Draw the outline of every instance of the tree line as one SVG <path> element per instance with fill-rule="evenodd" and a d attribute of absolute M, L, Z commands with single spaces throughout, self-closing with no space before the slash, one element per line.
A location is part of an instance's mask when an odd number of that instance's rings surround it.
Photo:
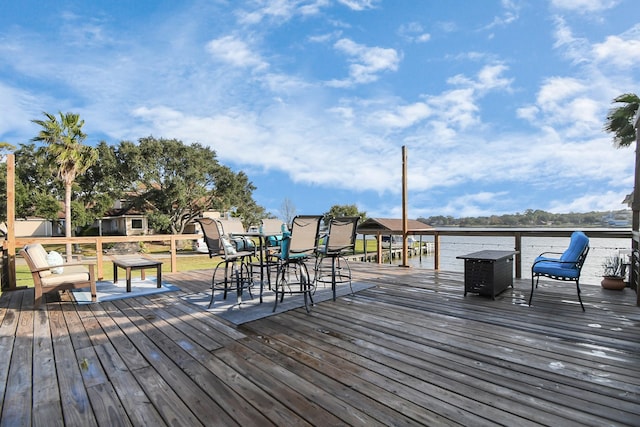
<path fill-rule="evenodd" d="M 243 171 L 235 172 L 219 162 L 214 150 L 198 143 L 186 144 L 176 139 L 144 137 L 135 142 L 124 140 L 113 146 L 101 140 L 94 148 L 83 144 L 86 137 L 82 129 L 84 122 L 77 114 L 69 113 L 56 115 L 45 113 L 45 120 L 32 120 L 42 128 L 31 141 L 16 148 L 6 143 L 0 143 L 0 152 L 14 152 L 16 161 L 15 198 L 16 218 L 37 217 L 57 221 L 64 211 L 66 236 L 96 233 L 93 224 L 121 202 L 120 211 L 142 213 L 147 216 L 149 227 L 156 233 L 182 234 L 187 225 L 207 211 L 227 213 L 242 220 L 245 227 L 259 224 L 262 218 L 276 217 L 254 201 L 253 194 L 256 188 Z M 354 205 L 336 205 L 323 215 L 326 222 L 333 216 L 350 215 L 366 216 Z M 295 213 L 295 205 L 286 198 L 283 207 L 284 220 L 289 223 Z M 0 191 L 6 195 L 6 162 L 0 164 Z M 6 221 L 6 197 L 0 197 L 0 221 Z"/>
<path fill-rule="evenodd" d="M 77 114 L 70 113 L 55 115 L 45 113 L 45 120 L 32 120 L 42 128 L 31 141 L 16 148 L 3 145 L 4 152 L 14 150 L 16 162 L 15 202 L 16 217 L 38 217 L 56 221 L 60 219 L 60 213 L 65 212 L 65 227 L 73 227 L 74 234 L 87 234 L 97 219 L 104 217 L 118 202 L 125 202 L 122 211 L 133 211 L 146 214 L 151 228 L 158 233 L 182 233 L 188 223 L 209 209 L 227 213 L 232 210 L 245 221 L 253 224 L 268 214 L 253 199 L 254 186 L 244 172 L 235 172 L 218 161 L 215 151 L 198 143 L 188 145 L 177 139 L 156 138 L 152 136 L 141 138 L 136 142 L 122 141 L 114 146 L 102 141 L 93 147 L 82 144 L 86 136 L 82 130 L 84 123 Z M 6 162 L 0 165 L 0 186 L 6 195 Z M 0 199 L 0 219 L 6 220 L 6 197 Z"/>
<path fill-rule="evenodd" d="M 603 226 L 602 218 L 611 212 L 564 213 L 553 213 L 540 210 L 529 209 L 522 213 L 473 217 L 455 218 L 451 216 L 433 216 L 425 218 L 419 218 L 417 220 L 433 226 L 485 227 L 558 227 L 581 226 Z"/>

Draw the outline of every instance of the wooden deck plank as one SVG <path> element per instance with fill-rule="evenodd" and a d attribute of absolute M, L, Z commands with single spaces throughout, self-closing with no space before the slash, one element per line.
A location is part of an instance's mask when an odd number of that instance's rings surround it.
<path fill-rule="evenodd" d="M 522 334 L 509 335 L 508 330 L 504 328 L 506 335 L 499 342 L 492 338 L 500 333 L 498 328 L 491 328 L 493 336 L 485 337 L 487 354 L 494 354 L 489 349 L 493 348 L 506 352 L 507 357 L 498 358 L 469 353 L 456 355 L 447 349 L 437 348 L 432 344 L 416 348 L 417 353 L 409 356 L 413 360 L 423 354 L 428 354 L 436 361 L 446 354 L 449 362 L 453 361 L 467 367 L 469 372 L 478 373 L 479 379 L 490 376 L 497 380 L 496 372 L 500 374 L 506 386 L 523 388 L 527 386 L 522 379 L 532 377 L 534 382 L 533 386 L 549 389 L 547 399 L 552 400 L 561 398 L 566 405 L 573 399 L 575 408 L 583 408 L 586 400 L 594 404 L 591 410 L 597 411 L 606 400 L 620 395 L 620 390 L 628 387 L 623 383 L 618 383 L 616 388 L 605 385 L 615 381 L 614 374 L 605 381 L 595 381 L 590 389 L 582 385 L 581 379 L 573 380 L 565 378 L 564 384 L 558 382 L 559 365 L 554 369 L 553 378 L 545 372 L 548 364 L 543 366 L 520 365 L 520 361 L 540 357 L 544 360 L 557 359 L 558 354 L 550 355 L 542 351 L 525 352 L 529 347 L 520 346 L 520 342 L 532 342 L 532 337 Z M 404 331 L 408 334 L 405 338 L 404 348 L 412 348 L 417 340 L 411 334 L 421 330 L 421 326 L 411 327 L 411 311 L 403 326 Z M 640 411 L 638 403 L 621 398 L 618 402 L 620 410 L 632 413 Z M 469 334 L 478 337 L 482 335 L 482 330 L 476 329 L 467 333 L 461 331 L 458 339 L 464 341 Z M 563 362 L 570 366 L 574 362 L 579 364 L 580 352 L 569 357 Z M 591 357 L 583 356 L 588 358 L 591 363 L 596 363 L 604 369 L 606 360 L 595 360 Z M 455 327 L 449 320 L 446 331 L 451 332 Z M 394 320 L 399 318 L 400 314 L 396 312 L 391 314 Z M 596 378 L 596 373 L 589 371 L 582 376 L 590 375 Z M 428 336 L 432 336 L 438 332 L 431 331 Z M 570 345 L 566 350 L 568 354 L 572 350 Z M 448 366 L 439 366 L 440 370 Z M 388 329 L 384 333 L 388 337 Z M 481 351 L 474 347 L 474 351 Z M 619 377 L 618 382 L 624 379 Z M 428 322 L 436 324 L 439 322 Z"/>
<path fill-rule="evenodd" d="M 119 360 L 121 360 L 126 370 L 134 370 L 146 367 L 150 364 L 142 353 L 138 351 L 134 343 L 137 328 L 122 314 L 120 310 L 111 303 L 103 303 L 99 305 L 92 305 L 91 309 L 110 342 L 116 350 L 119 356 L 115 363 L 120 366 Z"/>
<path fill-rule="evenodd" d="M 182 315 L 178 310 L 175 310 L 165 304 L 156 303 L 156 301 L 166 301 L 166 299 L 158 298 L 140 298 L 139 300 L 143 302 L 148 312 L 148 316 L 156 316 L 167 324 L 163 328 L 163 332 L 180 344 L 181 346 L 188 347 L 196 346 L 201 347 L 206 351 L 213 351 L 223 346 L 204 331 L 196 327 L 197 322 L 195 320 L 186 322 L 181 319 Z"/>
<path fill-rule="evenodd" d="M 343 418 L 339 415 L 354 414 L 350 411 L 345 411 L 346 406 L 311 382 L 305 380 L 285 369 L 276 361 L 265 357 L 240 343 L 228 347 L 226 352 L 218 352 L 217 356 L 239 371 L 245 371 L 253 369 L 251 376 L 252 380 L 267 392 L 289 404 L 289 409 L 297 413 L 299 417 L 306 419 L 312 424 L 329 425 L 352 424 L 357 421 L 360 425 L 369 418 L 364 414 L 354 417 Z M 228 357 L 231 353 L 233 357 Z"/>
<path fill-rule="evenodd" d="M 110 427 L 122 427 L 133 426 L 124 407 L 121 403 L 113 386 L 109 383 L 99 383 L 95 385 L 87 387 L 87 391 L 99 426 Z"/>
<path fill-rule="evenodd" d="M 10 306 L 18 310 L 18 314 L 6 316 L 5 319 L 8 330 L 15 329 L 16 337 L 12 350 L 9 354 L 11 362 L 4 391 L 4 397 L 1 420 L 3 425 L 29 425 L 32 421 L 32 414 L 31 409 L 33 401 L 31 384 L 33 380 L 33 364 L 22 365 L 22 361 L 31 361 L 33 356 L 33 324 L 34 320 L 33 311 L 28 309 L 20 310 L 22 306 L 26 307 L 34 301 L 28 295 L 23 298 L 12 298 Z"/>
<path fill-rule="evenodd" d="M 338 397 L 351 404 L 356 410 L 360 409 L 384 425 L 414 425 L 418 422 L 442 425 L 461 425 L 431 414 L 411 402 L 403 402 L 391 391 L 386 390 L 358 376 L 356 367 L 335 360 L 336 356 L 332 349 L 323 349 L 322 346 L 300 348 L 298 339 L 302 338 L 306 344 L 312 345 L 316 344 L 307 336 L 296 334 L 293 328 L 288 328 L 286 333 L 282 334 L 282 325 L 264 321 L 254 323 L 250 326 L 261 333 L 255 339 L 262 341 L 277 353 L 275 359 L 282 361 L 287 357 L 291 358 L 295 357 L 295 366 L 301 366 L 299 375 L 304 376 L 317 385 L 327 384 L 327 390 Z"/>
<path fill-rule="evenodd" d="M 177 421 L 181 425 L 194 425 L 203 424 L 208 419 L 215 419 L 220 413 L 215 402 L 213 406 L 204 401 L 202 390 L 190 381 L 187 374 L 177 366 L 171 357 L 167 355 L 159 345 L 170 341 L 149 322 L 150 318 L 146 318 L 138 313 L 128 305 L 126 300 L 114 301 L 115 306 L 127 317 L 126 323 L 134 325 L 137 329 L 134 344 L 149 362 L 150 366 L 132 371 L 137 380 L 145 390 L 151 401 L 169 425 Z M 176 420 L 176 412 L 181 407 L 182 416 L 180 420 Z M 190 409 L 179 396 L 182 396 L 193 405 Z M 192 410 L 196 410 L 203 419 L 199 420 Z M 154 365 L 163 366 L 160 370 L 155 369 Z M 171 349 L 177 351 L 177 345 Z M 188 424 L 189 420 L 194 424 Z"/>
<path fill-rule="evenodd" d="M 368 392 L 370 388 L 377 387 L 389 393 L 389 398 L 384 402 L 391 408 L 406 415 L 414 417 L 416 421 L 428 424 L 436 424 L 461 423 L 465 425 L 492 425 L 482 414 L 484 408 L 472 399 L 459 398 L 462 409 L 450 403 L 451 393 L 441 386 L 433 386 L 419 378 L 420 374 L 399 372 L 397 363 L 391 362 L 385 363 L 378 352 L 368 353 L 358 348 L 364 344 L 362 337 L 347 336 L 332 329 L 329 323 L 315 319 L 305 322 L 287 321 L 282 327 L 296 323 L 295 329 L 301 335 L 294 335 L 295 340 L 318 346 L 318 348 L 326 352 L 321 358 L 334 369 L 339 368 L 336 378 L 343 378 L 346 372 L 351 372 L 364 382 L 358 389 L 362 392 Z M 314 338 L 318 332 L 327 336 L 320 339 Z M 413 412 L 406 410 L 411 406 L 416 405 Z M 285 319 L 273 319 L 274 323 Z"/>
<path fill-rule="evenodd" d="M 0 385 L 3 389 L 0 425 L 28 424 L 37 425 L 366 425 L 640 425 L 640 308 L 635 305 L 635 293 L 604 291 L 598 286 L 582 286 L 586 312 L 580 310 L 574 286 L 541 281 L 529 308 L 530 280 L 518 280 L 494 300 L 474 294 L 463 295 L 463 274 L 374 264 L 351 263 L 356 280 L 377 285 L 354 295 L 316 304 L 309 315 L 301 308 L 237 326 L 181 299 L 191 292 L 208 292 L 212 269 L 165 275 L 166 281 L 180 287 L 179 291 L 100 304 L 77 305 L 68 293 L 50 294 L 39 310 L 32 311 L 33 290 L 18 290 L 0 295 L 0 371 Z"/>
<path fill-rule="evenodd" d="M 354 335 L 359 341 L 360 346 L 368 350 L 359 350 L 363 356 L 375 354 L 380 359 L 382 354 L 387 358 L 385 364 L 392 366 L 412 364 L 417 368 L 405 371 L 427 384 L 432 381 L 437 384 L 432 393 L 446 395 L 445 389 L 461 396 L 473 396 L 476 403 L 482 403 L 484 407 L 475 409 L 474 414 L 480 414 L 491 420 L 500 420 L 506 424 L 523 424 L 532 407 L 537 408 L 536 419 L 556 425 L 563 425 L 569 419 L 582 417 L 582 413 L 566 412 L 564 401 L 562 407 L 554 411 L 552 400 L 538 399 L 534 393 L 539 391 L 536 387 L 522 392 L 513 387 L 513 380 L 503 381 L 500 369 L 493 363 L 497 356 L 494 348 L 477 346 L 477 354 L 470 354 L 469 350 L 460 353 L 464 357 L 470 357 L 475 361 L 483 357 L 486 363 L 491 365 L 491 371 L 480 374 L 473 368 L 463 368 L 452 366 L 449 356 L 446 363 L 434 368 L 432 359 L 422 359 L 419 352 L 405 354 L 407 346 L 411 344 L 411 339 L 398 338 L 397 331 L 387 328 L 380 328 L 380 332 L 372 334 L 373 324 L 363 324 L 352 318 L 334 320 L 342 317 L 333 313 L 322 318 L 326 328 L 334 321 L 337 329 Z M 431 333 L 428 344 L 424 347 L 438 346 L 449 347 L 448 356 L 459 352 L 458 348 L 462 343 L 464 348 L 464 340 L 458 342 L 450 339 L 442 342 L 437 339 L 433 342 Z M 465 403 L 462 397 L 452 399 L 464 403 L 463 407 L 468 407 L 469 402 Z M 592 415 L 585 415 L 582 423 L 593 419 Z M 509 420 L 511 412 L 521 418 Z M 526 380 L 522 374 L 519 382 Z M 494 408 L 500 411 L 495 413 Z M 512 359 L 518 360 L 517 356 Z"/>
<path fill-rule="evenodd" d="M 62 405 L 60 395 L 58 391 L 59 386 L 57 376 L 48 314 L 46 310 L 42 309 L 35 312 L 34 331 L 34 349 L 38 349 L 33 353 L 33 382 L 38 385 L 33 388 L 33 426 L 63 425 L 62 419 Z"/>
<path fill-rule="evenodd" d="M 151 366 L 135 371 L 134 375 L 145 391 L 149 399 L 153 402 L 155 407 L 162 416 L 167 425 L 188 427 L 201 426 L 206 425 L 200 421 L 192 411 L 180 398 L 178 394 L 187 391 L 183 388 L 175 389 L 173 384 L 168 383 L 159 372 Z M 182 394 L 192 402 L 198 402 L 197 395 Z"/>
<path fill-rule="evenodd" d="M 273 336 L 267 338 L 261 335 L 253 339 L 243 340 L 242 344 L 278 363 L 288 370 L 301 378 L 323 390 L 335 398 L 335 402 L 330 401 L 322 406 L 328 409 L 331 408 L 333 413 L 347 424 L 352 425 L 388 425 L 392 424 L 397 426 L 412 425 L 414 422 L 400 413 L 392 413 L 376 401 L 360 394 L 356 391 L 324 373 L 324 366 L 320 363 L 307 362 L 305 365 L 300 359 L 307 361 L 312 358 L 296 348 L 287 345 Z M 308 369 L 311 365 L 315 369 Z"/>
<path fill-rule="evenodd" d="M 56 368 L 58 378 L 61 403 L 63 408 L 64 421 L 66 425 L 95 425 L 96 421 L 80 371 L 80 363 L 74 350 L 71 338 L 65 321 L 62 307 L 58 304 L 51 304 L 48 308 Z"/>

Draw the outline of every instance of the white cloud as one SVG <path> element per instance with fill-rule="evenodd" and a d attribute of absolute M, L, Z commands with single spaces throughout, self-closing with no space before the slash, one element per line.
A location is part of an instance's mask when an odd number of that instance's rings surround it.
<path fill-rule="evenodd" d="M 20 143 L 26 142 L 21 140 L 10 140 L 9 136 L 27 134 L 33 130 L 35 137 L 36 131 L 30 121 L 33 119 L 42 119 L 41 111 L 33 110 L 37 103 L 37 99 L 33 95 L 15 88 L 6 85 L 0 82 L 0 110 L 3 114 L 0 114 L 0 135 L 5 135 L 3 138 L 8 142 L 16 146 Z"/>
<path fill-rule="evenodd" d="M 640 24 L 639 24 L 619 36 L 617 35 L 608 36 L 603 43 L 596 43 L 593 47 L 594 56 L 596 61 L 614 65 L 620 68 L 632 68 L 640 66 Z"/>
<path fill-rule="evenodd" d="M 557 49 L 562 49 L 564 55 L 576 64 L 587 63 L 591 55 L 591 47 L 586 39 L 574 37 L 572 30 L 566 23 L 564 19 L 560 17 L 555 17 L 554 22 L 555 20 L 556 27 L 554 35 L 556 39 L 553 47 Z"/>
<path fill-rule="evenodd" d="M 233 36 L 225 36 L 220 38 L 212 40 L 206 44 L 206 50 L 214 57 L 235 67 L 246 68 L 252 68 L 259 70 L 267 68 L 268 64 L 243 41 Z"/>
<path fill-rule="evenodd" d="M 608 211 L 615 209 L 621 209 L 625 208 L 622 202 L 629 192 L 621 191 L 616 192 L 612 191 L 607 191 L 599 193 L 592 193 L 578 197 L 574 199 L 566 201 L 560 200 L 553 200 L 547 210 L 548 211 L 554 213 L 589 212 Z"/>
<path fill-rule="evenodd" d="M 375 8 L 377 4 L 381 0 L 338 0 L 338 2 L 344 5 L 353 10 L 362 11 L 367 9 L 371 9 Z"/>
<path fill-rule="evenodd" d="M 281 23 L 288 21 L 297 15 L 306 16 L 315 15 L 319 13 L 323 7 L 327 7 L 332 3 L 328 0 L 257 0 L 258 7 L 252 11 L 240 10 L 236 12 L 239 17 L 239 22 L 243 24 L 253 25 L 261 23 L 265 19 L 271 19 L 275 22 Z"/>
<path fill-rule="evenodd" d="M 556 111 L 557 105 L 569 98 L 584 92 L 586 86 L 580 81 L 578 79 L 566 77 L 554 77 L 546 80 L 543 84 L 537 95 L 537 103 L 544 109 Z"/>
<path fill-rule="evenodd" d="M 411 23 L 401 25 L 398 30 L 398 34 L 402 37 L 409 41 L 417 43 L 422 43 L 427 42 L 431 39 L 431 35 L 425 31 L 420 23 L 414 22 L 409 22 Z"/>
<path fill-rule="evenodd" d="M 475 80 L 460 74 L 449 78 L 447 81 L 450 84 L 472 88 L 477 91 L 484 92 L 495 89 L 508 89 L 513 79 L 505 78 L 501 75 L 509 68 L 502 64 L 493 64 L 484 66 L 477 74 L 477 78 Z"/>
<path fill-rule="evenodd" d="M 409 104 L 409 105 L 398 106 L 391 111 L 381 111 L 372 115 L 372 125 L 393 128 L 406 128 L 412 126 L 433 114 L 431 109 L 427 104 L 420 102 Z"/>
<path fill-rule="evenodd" d="M 349 39 L 344 38 L 337 41 L 334 45 L 335 48 L 348 56 L 351 63 L 349 69 L 350 79 L 347 80 L 327 82 L 329 86 L 343 87 L 355 84 L 361 84 L 374 82 L 379 78 L 378 74 L 385 71 L 397 71 L 400 60 L 400 56 L 396 50 L 389 48 L 369 47 L 356 43 Z"/>
<path fill-rule="evenodd" d="M 551 0 L 551 5 L 556 8 L 581 13 L 596 12 L 612 8 L 618 4 L 620 0 Z"/>
<path fill-rule="evenodd" d="M 518 4 L 512 0 L 502 0 L 502 6 L 504 10 L 503 14 L 500 16 L 496 16 L 491 23 L 483 29 L 491 29 L 495 27 L 503 27 L 508 25 L 518 20 L 519 16 L 519 10 L 520 8 Z"/>

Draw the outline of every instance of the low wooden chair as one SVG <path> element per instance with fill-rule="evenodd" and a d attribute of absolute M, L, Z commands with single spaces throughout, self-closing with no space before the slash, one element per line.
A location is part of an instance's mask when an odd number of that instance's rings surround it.
<path fill-rule="evenodd" d="M 33 277 L 35 297 L 34 300 L 34 308 L 38 308 L 41 302 L 42 294 L 60 290 L 83 288 L 90 287 L 92 299 L 95 303 L 96 297 L 96 283 L 94 270 L 95 262 L 91 261 L 82 261 L 66 263 L 56 266 L 49 265 L 47 259 L 47 253 L 41 244 L 31 244 L 21 248 L 20 253 L 26 261 Z M 54 274 L 51 270 L 62 267 L 62 272 L 58 274 Z"/>

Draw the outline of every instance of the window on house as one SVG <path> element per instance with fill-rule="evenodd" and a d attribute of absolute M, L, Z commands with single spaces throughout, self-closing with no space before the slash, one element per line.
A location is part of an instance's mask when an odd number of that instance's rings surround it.
<path fill-rule="evenodd" d="M 142 219 L 132 219 L 132 228 L 135 229 L 142 229 L 143 227 L 143 223 Z"/>

